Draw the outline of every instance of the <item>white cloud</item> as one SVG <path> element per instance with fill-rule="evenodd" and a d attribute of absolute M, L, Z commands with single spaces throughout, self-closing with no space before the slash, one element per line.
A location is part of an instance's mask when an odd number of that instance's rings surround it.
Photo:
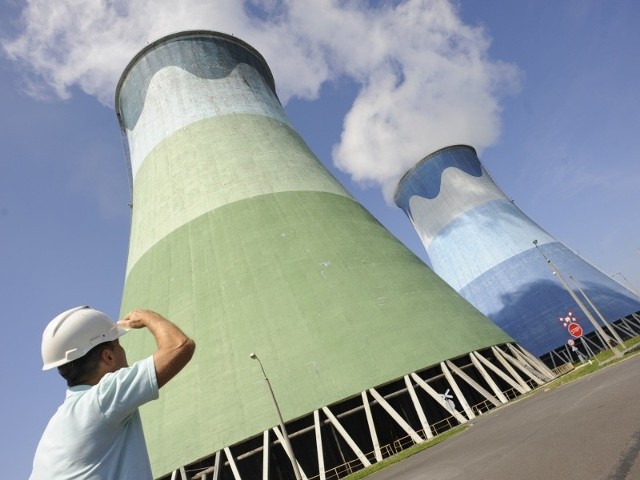
<path fill-rule="evenodd" d="M 489 36 L 480 28 L 463 24 L 454 6 L 448 0 L 409 0 L 396 4 L 385 2 L 378 6 L 355 0 L 244 0 L 218 0 L 214 2 L 199 0 L 138 0 L 131 2 L 120 0 L 31 0 L 22 12 L 23 28 L 18 37 L 2 41 L 5 53 L 24 67 L 29 77 L 27 88 L 32 95 L 68 98 L 74 86 L 110 105 L 118 78 L 129 60 L 149 42 L 175 31 L 199 29 L 217 30 L 234 35 L 248 42 L 261 52 L 273 71 L 280 99 L 285 103 L 292 97 L 315 99 L 323 83 L 347 76 L 360 85 L 360 90 L 345 118 L 340 142 L 333 150 L 335 164 L 359 182 L 381 184 L 389 199 L 399 177 L 417 161 L 438 148 L 457 143 L 468 143 L 480 150 L 496 141 L 500 131 L 500 96 L 518 84 L 518 70 L 488 58 Z"/>

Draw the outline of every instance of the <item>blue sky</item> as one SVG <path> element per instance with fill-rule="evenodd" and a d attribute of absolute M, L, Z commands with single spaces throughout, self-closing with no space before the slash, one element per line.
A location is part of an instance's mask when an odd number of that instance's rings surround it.
<path fill-rule="evenodd" d="M 205 28 L 231 33 L 249 42 L 268 59 L 289 118 L 316 154 L 357 199 L 418 256 L 426 258 L 418 237 L 401 211 L 384 200 L 404 166 L 448 143 L 473 142 L 493 179 L 533 220 L 608 275 L 619 273 L 640 289 L 639 161 L 636 142 L 640 134 L 640 58 L 636 53 L 640 40 L 640 4 L 633 1 L 459 1 L 452 7 L 442 0 L 380 3 L 311 1 L 303 12 L 280 1 L 236 2 L 182 2 L 139 0 L 134 7 L 122 2 L 32 0 L 28 7 L 16 1 L 0 4 L 0 106 L 0 136 L 3 147 L 0 164 L 0 289 L 6 340 L 0 354 L 3 388 L 0 426 L 11 435 L 0 455 L 6 478 L 26 478 L 41 431 L 64 395 L 64 385 L 55 372 L 41 372 L 40 337 L 46 322 L 62 310 L 88 303 L 114 317 L 118 316 L 127 252 L 130 195 L 119 128 L 110 105 L 118 76 L 130 58 L 148 42 L 177 30 Z M 444 116 L 435 98 L 446 98 L 448 107 L 465 118 Z M 381 126 L 390 125 L 392 135 L 380 135 Z"/>

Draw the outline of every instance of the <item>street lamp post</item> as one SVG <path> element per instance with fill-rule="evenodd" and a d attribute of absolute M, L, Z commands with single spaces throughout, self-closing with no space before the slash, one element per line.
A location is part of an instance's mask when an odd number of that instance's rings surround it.
<path fill-rule="evenodd" d="M 538 247 L 538 241 L 533 239 L 533 244 L 535 245 L 536 249 L 545 259 L 553 274 L 556 275 L 564 287 L 594 327 L 597 333 L 616 356 L 621 356 L 620 352 L 614 348 L 610 338 L 602 329 L 590 312 L 571 288 L 556 266 Z"/>
<path fill-rule="evenodd" d="M 280 430 L 281 428 L 285 448 L 289 454 L 296 480 L 300 480 L 302 479 L 297 461 L 293 450 L 290 441 L 278 403 L 270 382 L 267 376 L 263 366 L 258 356 L 254 352 L 250 353 L 250 358 L 258 361 L 259 364 L 273 401 L 279 422 Z"/>
<path fill-rule="evenodd" d="M 615 338 L 617 342 L 622 348 L 626 348 L 621 337 L 619 335 L 615 329 L 605 318 L 596 306 L 592 302 L 585 292 L 583 290 L 577 280 L 573 276 L 569 275 L 569 277 L 573 282 L 578 289 L 582 296 L 586 299 L 588 303 L 591 307 L 596 313 L 598 315 L 604 326 L 608 328 L 608 329 Z"/>

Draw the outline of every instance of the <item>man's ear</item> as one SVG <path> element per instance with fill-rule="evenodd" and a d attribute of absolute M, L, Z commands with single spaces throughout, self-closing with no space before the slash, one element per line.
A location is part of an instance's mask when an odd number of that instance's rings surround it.
<path fill-rule="evenodd" d="M 101 358 L 107 365 L 111 366 L 114 364 L 115 360 L 115 356 L 113 350 L 109 348 L 104 348 L 101 353 Z"/>

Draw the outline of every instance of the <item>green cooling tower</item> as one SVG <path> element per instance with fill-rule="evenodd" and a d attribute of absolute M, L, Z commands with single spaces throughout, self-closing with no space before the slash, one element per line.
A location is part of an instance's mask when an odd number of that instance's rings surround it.
<path fill-rule="evenodd" d="M 434 423 L 449 419 L 458 424 L 474 416 L 469 404 L 505 403 L 508 391 L 521 392 L 547 373 L 533 374 L 536 363 L 512 339 L 464 300 L 386 230 L 328 173 L 290 124 L 277 98 L 272 74 L 259 52 L 237 38 L 216 32 L 192 31 L 170 35 L 145 47 L 126 67 L 116 91 L 116 110 L 125 139 L 133 192 L 131 238 L 121 313 L 143 306 L 163 313 L 197 341 L 197 352 L 188 367 L 161 391 L 160 399 L 143 407 L 142 415 L 155 477 L 198 478 L 293 478 L 294 469 L 281 440 L 283 434 L 261 365 L 273 388 L 303 477 L 326 478 L 326 472 L 344 464 L 366 465 L 390 454 L 384 446 L 407 436 L 414 444 L 439 432 Z M 151 335 L 135 332 L 124 337 L 131 358 L 149 354 L 156 347 Z M 461 379 L 459 387 L 444 374 L 453 372 Z M 519 358 L 521 374 L 510 372 Z M 262 364 L 249 357 L 254 351 Z"/>

